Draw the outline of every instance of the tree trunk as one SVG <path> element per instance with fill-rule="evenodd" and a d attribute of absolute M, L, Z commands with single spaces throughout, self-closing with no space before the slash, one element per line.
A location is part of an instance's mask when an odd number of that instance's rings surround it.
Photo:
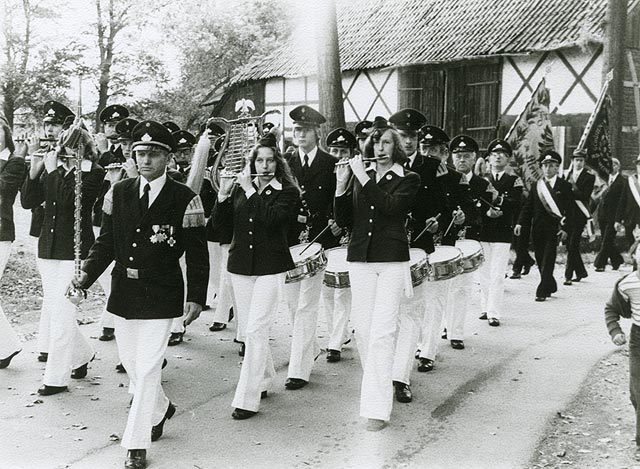
<path fill-rule="evenodd" d="M 318 8 L 319 12 L 317 41 L 318 69 L 317 77 L 318 81 L 319 105 L 319 111 L 327 118 L 327 122 L 323 125 L 323 134 L 338 127 L 345 127 L 345 122 L 343 98 L 336 13 L 335 0 L 327 0 L 319 3 Z"/>
<path fill-rule="evenodd" d="M 613 77 L 609 84 L 608 91 L 612 101 L 611 113 L 609 117 L 609 133 L 612 155 L 620 159 L 624 168 L 634 166 L 623 154 L 622 136 L 623 114 L 624 109 L 623 94 L 625 39 L 627 12 L 627 0 L 608 0 L 608 8 L 605 29 L 603 77 L 603 85 L 606 81 L 609 73 L 613 68 Z"/>

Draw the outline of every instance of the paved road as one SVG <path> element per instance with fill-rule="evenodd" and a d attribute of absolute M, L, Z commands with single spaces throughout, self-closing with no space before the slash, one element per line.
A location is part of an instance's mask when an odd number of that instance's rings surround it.
<path fill-rule="evenodd" d="M 315 366 L 311 385 L 300 391 L 284 391 L 290 327 L 288 314 L 281 308 L 271 334 L 279 384 L 263 403 L 258 416 L 246 421 L 232 421 L 230 404 L 239 374 L 238 346 L 232 342 L 235 326 L 221 333 L 209 333 L 210 311 L 188 330 L 186 343 L 168 350 L 169 365 L 163 376 L 168 396 L 178 405 L 178 413 L 165 425 L 165 435 L 148 452 L 152 468 L 292 467 L 345 468 L 357 467 L 504 468 L 525 467 L 549 419 L 572 399 L 592 365 L 611 350 L 602 317 L 602 306 L 618 273 L 594 273 L 578 285 L 563 288 L 553 299 L 541 304 L 532 301 L 537 272 L 520 281 L 507 280 L 509 312 L 501 328 L 491 328 L 471 314 L 467 319 L 466 351 L 452 350 L 444 340 L 434 373 L 413 373 L 414 403 L 395 405 L 391 425 L 379 433 L 368 433 L 358 411 L 360 370 L 356 350 L 347 348 L 340 363 L 328 364 L 322 355 Z M 34 340 L 30 340 L 10 368 L 0 372 L 0 462 L 1 468 L 60 468 L 87 469 L 123 467 L 124 451 L 110 436 L 122 434 L 127 414 L 126 376 L 114 372 L 116 345 L 93 340 L 97 355 L 86 379 L 74 382 L 70 392 L 40 399 L 34 392 L 41 383 L 42 366 L 35 359 Z M 99 331 L 97 323 L 82 326 L 83 332 L 95 338 Z M 34 325 L 22 325 L 23 332 Z"/>

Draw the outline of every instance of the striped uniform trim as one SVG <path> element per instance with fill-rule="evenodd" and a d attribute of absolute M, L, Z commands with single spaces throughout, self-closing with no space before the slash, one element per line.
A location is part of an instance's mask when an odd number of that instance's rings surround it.
<path fill-rule="evenodd" d="M 618 285 L 618 289 L 623 298 L 629 301 L 630 303 L 632 314 L 632 320 L 636 325 L 640 325 L 640 279 L 635 272 L 626 276 Z"/>
<path fill-rule="evenodd" d="M 203 206 L 199 195 L 195 195 L 186 208 L 183 218 L 182 226 L 183 228 L 204 227 L 206 223 Z"/>

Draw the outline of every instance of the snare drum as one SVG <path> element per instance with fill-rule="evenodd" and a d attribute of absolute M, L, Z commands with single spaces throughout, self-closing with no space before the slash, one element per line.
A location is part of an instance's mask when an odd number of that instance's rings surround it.
<path fill-rule="evenodd" d="M 460 249 L 463 255 L 462 264 L 465 273 L 473 272 L 478 269 L 480 265 L 484 262 L 484 257 L 481 245 L 477 240 L 456 240 L 456 247 Z"/>
<path fill-rule="evenodd" d="M 336 247 L 327 250 L 325 253 L 327 260 L 327 265 L 324 274 L 323 282 L 327 287 L 341 289 L 350 288 L 350 283 L 347 258 L 347 247 Z"/>
<path fill-rule="evenodd" d="M 429 267 L 428 281 L 439 281 L 449 279 L 455 277 L 463 272 L 462 261 L 462 253 L 458 248 L 451 246 L 436 246 L 434 252 L 428 255 L 427 259 Z"/>
<path fill-rule="evenodd" d="M 416 287 L 423 283 L 428 276 L 429 271 L 426 253 L 423 249 L 411 248 L 410 251 L 410 264 L 411 262 L 410 270 L 412 283 L 413 287 Z"/>
<path fill-rule="evenodd" d="M 290 270 L 286 273 L 285 283 L 291 283 L 298 282 L 306 278 L 309 278 L 321 271 L 326 267 L 327 261 L 321 244 L 317 243 L 313 243 L 309 246 L 308 242 L 290 247 L 290 251 L 295 265 L 294 269 Z"/>

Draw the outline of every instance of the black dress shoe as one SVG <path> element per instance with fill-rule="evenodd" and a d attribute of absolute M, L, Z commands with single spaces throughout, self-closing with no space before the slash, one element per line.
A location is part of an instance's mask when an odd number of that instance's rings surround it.
<path fill-rule="evenodd" d="M 171 333 L 168 343 L 168 346 L 175 346 L 183 342 L 183 338 L 184 332 L 179 332 L 175 333 Z"/>
<path fill-rule="evenodd" d="M 227 324 L 218 322 L 214 322 L 209 328 L 209 330 L 214 332 L 217 331 L 221 331 L 227 328 Z"/>
<path fill-rule="evenodd" d="M 414 355 L 415 360 L 420 358 L 420 354 L 421 350 L 419 349 L 417 349 Z"/>
<path fill-rule="evenodd" d="M 47 362 L 48 358 L 48 353 L 44 352 L 40 352 L 40 353 L 37 358 L 38 361 L 41 362 Z"/>
<path fill-rule="evenodd" d="M 454 349 L 461 350 L 465 348 L 464 344 L 465 343 L 461 340 L 452 339 L 450 342 L 451 347 Z"/>
<path fill-rule="evenodd" d="M 542 302 L 546 301 L 546 297 L 542 296 L 537 296 L 535 299 L 536 302 Z"/>
<path fill-rule="evenodd" d="M 37 392 L 41 395 L 44 396 L 52 395 L 66 391 L 68 389 L 67 386 L 52 386 L 44 385 L 39 388 Z"/>
<path fill-rule="evenodd" d="M 232 418 L 238 420 L 242 420 L 250 418 L 256 415 L 258 413 L 256 412 L 237 408 L 233 411 L 232 416 Z"/>
<path fill-rule="evenodd" d="M 160 368 L 164 369 L 167 366 L 168 362 L 166 358 L 164 359 L 163 360 L 162 367 Z"/>
<path fill-rule="evenodd" d="M 605 270 L 605 268 L 595 268 L 595 272 L 604 272 Z M 616 270 L 620 267 L 618 266 L 619 267 L 614 267 L 613 270 Z"/>
<path fill-rule="evenodd" d="M 228 322 L 231 322 L 234 317 L 234 310 L 232 305 L 229 310 Z"/>
<path fill-rule="evenodd" d="M 515 273 L 514 271 L 510 277 L 510 279 L 521 279 L 521 274 L 519 273 Z"/>
<path fill-rule="evenodd" d="M 285 388 L 288 390 L 295 390 L 300 389 L 306 386 L 309 382 L 305 380 L 296 378 L 288 378 L 285 382 Z"/>
<path fill-rule="evenodd" d="M 13 353 L 9 356 L 6 358 L 0 360 L 0 369 L 3 369 L 8 367 L 13 357 L 19 353 L 20 353 L 20 350 Z"/>
<path fill-rule="evenodd" d="M 485 312 L 483 312 L 479 317 L 480 320 L 487 320 L 487 313 Z"/>
<path fill-rule="evenodd" d="M 441 338 L 446 340 L 448 337 L 447 333 L 447 329 L 445 328 L 442 333 L 441 336 Z"/>
<path fill-rule="evenodd" d="M 86 377 L 87 373 L 88 362 L 79 367 L 72 370 L 71 377 L 73 379 L 82 379 Z"/>
<path fill-rule="evenodd" d="M 488 322 L 489 326 L 497 327 L 500 326 L 500 321 L 496 318 L 489 318 Z"/>
<path fill-rule="evenodd" d="M 133 449 L 127 451 L 127 457 L 124 465 L 125 469 L 144 469 L 147 467 L 146 456 L 146 449 Z"/>
<path fill-rule="evenodd" d="M 426 358 L 419 358 L 419 363 L 417 368 L 418 372 L 429 372 L 433 370 L 434 366 L 434 361 L 430 359 Z"/>
<path fill-rule="evenodd" d="M 522 275 L 528 275 L 530 272 L 532 265 L 528 265 L 523 268 Z"/>
<path fill-rule="evenodd" d="M 579 276 L 575 275 L 577 276 L 571 280 L 574 282 L 579 282 L 583 279 L 587 277 L 589 275 L 583 275 Z"/>
<path fill-rule="evenodd" d="M 174 414 L 175 414 L 176 408 L 170 401 L 165 415 L 159 424 L 153 426 L 151 433 L 151 442 L 156 441 L 162 436 L 163 432 L 163 428 L 165 423 L 167 419 L 171 419 Z"/>
<path fill-rule="evenodd" d="M 341 352 L 337 350 L 329 349 L 327 351 L 326 361 L 331 363 L 338 362 L 341 360 Z"/>
<path fill-rule="evenodd" d="M 115 368 L 118 373 L 126 373 L 126 369 L 124 367 L 122 363 L 118 363 Z"/>
<path fill-rule="evenodd" d="M 393 381 L 395 398 L 397 402 L 404 403 L 410 403 L 412 400 L 412 393 L 409 385 L 401 382 Z"/>
<path fill-rule="evenodd" d="M 568 279 L 566 279 L 563 283 L 563 285 L 569 286 L 572 285 L 572 280 Z"/>
<path fill-rule="evenodd" d="M 266 390 L 261 392 L 261 399 L 264 399 L 268 397 L 268 390 L 267 392 Z"/>
<path fill-rule="evenodd" d="M 238 351 L 239 356 L 244 357 L 245 355 L 246 347 L 244 342 L 241 342 L 241 346 L 239 352 Z"/>
<path fill-rule="evenodd" d="M 100 341 L 110 341 L 114 339 L 115 337 L 115 333 L 114 335 L 115 329 L 113 328 L 104 327 L 102 331 L 102 335 L 99 338 Z"/>

